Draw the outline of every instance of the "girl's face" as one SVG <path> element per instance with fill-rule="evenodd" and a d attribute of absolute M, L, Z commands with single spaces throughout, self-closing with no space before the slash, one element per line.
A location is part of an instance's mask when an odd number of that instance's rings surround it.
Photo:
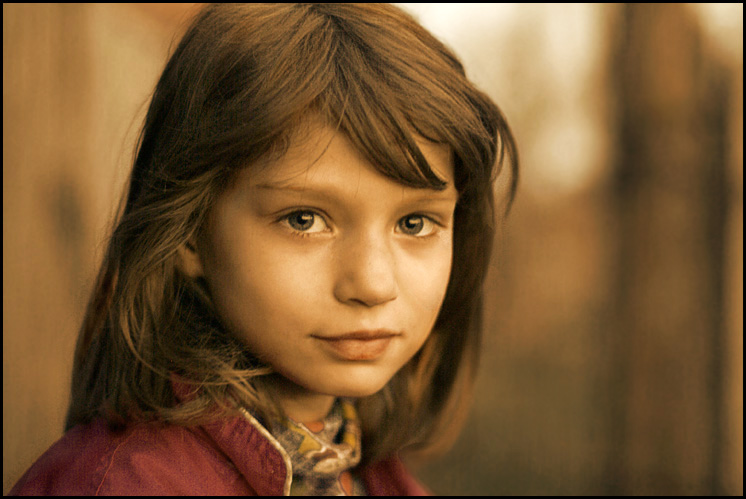
<path fill-rule="evenodd" d="M 240 174 L 235 184 L 219 199 L 197 244 L 188 273 L 205 276 L 216 308 L 225 325 L 246 343 L 249 349 L 288 381 L 304 397 L 365 396 L 375 393 L 417 352 L 430 334 L 443 300 L 451 270 L 453 213 L 457 199 L 449 148 L 424 141 L 418 143 L 433 169 L 449 186 L 443 191 L 407 188 L 379 174 L 342 134 L 321 126 L 304 140 L 293 143 L 285 156 L 260 168 L 248 168 Z"/>

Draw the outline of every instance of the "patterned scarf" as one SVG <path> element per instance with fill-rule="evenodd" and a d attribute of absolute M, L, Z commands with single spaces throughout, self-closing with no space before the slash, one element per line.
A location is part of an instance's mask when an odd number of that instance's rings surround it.
<path fill-rule="evenodd" d="M 288 419 L 272 422 L 270 431 L 290 456 L 293 477 L 290 495 L 365 495 L 364 485 L 350 472 L 359 463 L 361 456 L 361 431 L 356 411 L 351 401 L 338 398 L 329 414 L 323 421 L 301 424 Z"/>

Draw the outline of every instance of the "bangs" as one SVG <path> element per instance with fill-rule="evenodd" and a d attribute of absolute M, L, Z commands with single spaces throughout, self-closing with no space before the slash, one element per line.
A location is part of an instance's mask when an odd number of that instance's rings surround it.
<path fill-rule="evenodd" d="M 383 175 L 407 187 L 443 190 L 448 184 L 434 172 L 417 144 L 416 137 L 449 146 L 453 154 L 456 188 L 461 194 L 472 181 L 491 181 L 495 157 L 496 127 L 485 126 L 484 116 L 500 114 L 486 108 L 492 103 L 468 83 L 460 64 L 441 43 L 411 20 L 414 36 L 401 40 L 401 16 L 394 23 L 387 20 L 392 14 L 385 6 L 367 6 L 376 16 L 375 23 L 366 22 L 357 7 L 340 4 L 274 6 L 262 14 L 262 6 L 252 5 L 253 17 L 224 28 L 226 43 L 212 56 L 217 75 L 222 68 L 224 77 L 215 79 L 205 100 L 218 130 L 208 133 L 207 142 L 214 138 L 221 144 L 211 143 L 209 157 L 224 156 L 223 163 L 244 167 L 267 155 L 280 155 L 286 150 L 294 133 L 310 114 L 320 115 L 325 123 L 346 135 L 360 152 Z M 257 40 L 257 33 L 263 33 L 264 40 Z"/>
<path fill-rule="evenodd" d="M 370 50 L 365 50 L 342 35 L 338 35 L 336 51 L 331 64 L 333 73 L 328 86 L 319 97 L 318 108 L 329 125 L 342 131 L 354 145 L 379 172 L 388 178 L 409 187 L 442 190 L 448 185 L 436 175 L 416 143 L 413 132 L 430 141 L 437 143 L 447 143 L 445 135 L 423 116 L 412 116 L 411 111 L 417 108 L 411 104 L 413 99 L 420 100 L 429 93 L 422 87 L 419 92 L 413 92 L 414 88 L 405 88 L 392 81 L 390 68 L 382 67 L 383 61 L 377 65 Z M 403 100 L 410 98 L 410 112 L 408 116 Z"/>
<path fill-rule="evenodd" d="M 435 173 L 418 146 L 415 135 L 435 143 L 449 146 L 454 155 L 456 187 L 461 193 L 466 179 L 484 178 L 474 170 L 492 170 L 494 154 L 487 153 L 489 165 L 474 163 L 485 158 L 484 148 L 490 149 L 497 138 L 485 129 L 478 110 L 464 93 L 464 88 L 471 87 L 459 62 L 451 57 L 447 49 L 412 20 L 412 26 L 419 35 L 403 42 L 394 30 L 400 30 L 400 25 L 386 22 L 387 10 L 381 9 L 374 25 L 353 15 L 359 11 L 340 5 L 314 5 L 314 10 L 325 20 L 324 31 L 329 30 L 331 51 L 315 54 L 323 64 L 316 65 L 330 71 L 328 84 L 320 93 L 313 108 L 320 111 L 329 125 L 342 131 L 382 175 L 408 187 L 444 190 L 448 184 Z"/>

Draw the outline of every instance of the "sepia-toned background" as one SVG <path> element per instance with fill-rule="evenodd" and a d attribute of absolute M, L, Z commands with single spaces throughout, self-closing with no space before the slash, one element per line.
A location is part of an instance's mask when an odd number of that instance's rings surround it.
<path fill-rule="evenodd" d="M 419 477 L 435 494 L 478 494 L 735 494 L 743 494 L 743 4 L 498 5 L 483 4 L 401 4 L 460 55 L 471 78 L 497 101 L 514 129 L 522 159 L 521 187 L 508 222 L 500 224 L 491 271 L 486 286 L 485 338 L 475 403 L 460 439 L 448 454 L 416 470 Z M 134 145 L 153 87 L 196 4 L 3 4 L 3 493 L 7 492 L 27 467 L 62 434 L 76 333 L 132 158 Z"/>

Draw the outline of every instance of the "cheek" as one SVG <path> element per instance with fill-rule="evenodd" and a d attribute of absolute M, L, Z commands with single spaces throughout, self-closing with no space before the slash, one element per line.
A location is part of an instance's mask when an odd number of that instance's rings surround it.
<path fill-rule="evenodd" d="M 421 314 L 426 314 L 434 316 L 438 313 L 445 295 L 451 272 L 452 258 L 452 246 L 449 240 L 427 252 L 409 260 L 404 266 L 401 274 L 400 285 L 406 289 L 406 293 L 414 304 Z M 426 319 L 422 316 L 421 320 Z"/>
<path fill-rule="evenodd" d="M 228 328 L 254 346 L 256 341 L 267 342 L 264 333 L 278 331 L 302 331 L 318 320 L 319 301 L 323 290 L 329 287 L 321 255 L 311 251 L 294 254 L 276 241 L 271 233 L 250 227 L 246 227 L 241 230 L 233 230 L 230 236 L 216 237 L 211 241 L 213 250 L 206 257 L 205 273 L 217 312 Z"/>

